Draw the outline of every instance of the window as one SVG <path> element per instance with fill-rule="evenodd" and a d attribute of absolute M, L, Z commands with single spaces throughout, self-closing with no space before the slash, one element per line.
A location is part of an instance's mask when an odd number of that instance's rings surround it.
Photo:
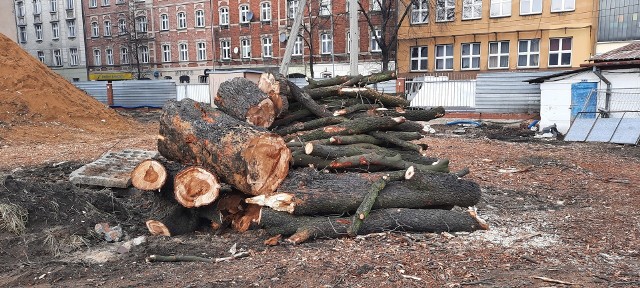
<path fill-rule="evenodd" d="M 571 66 L 572 42 L 572 38 L 550 38 L 549 62 L 549 66 Z"/>
<path fill-rule="evenodd" d="M 162 47 L 162 61 L 165 62 L 171 62 L 171 49 L 170 45 L 166 44 L 163 44 Z"/>
<path fill-rule="evenodd" d="M 455 0 L 437 0 L 436 3 L 436 22 L 442 22 L 453 21 L 455 17 Z"/>
<path fill-rule="evenodd" d="M 251 57 L 251 46 L 250 39 L 243 39 L 242 38 L 241 43 L 242 58 L 247 58 L 247 59 Z"/>
<path fill-rule="evenodd" d="M 301 36 L 297 36 L 294 44 L 293 51 L 292 55 L 297 56 L 299 56 L 303 54 L 303 40 Z"/>
<path fill-rule="evenodd" d="M 114 65 L 113 49 L 107 49 L 105 50 L 106 58 L 106 64 L 109 65 Z"/>
<path fill-rule="evenodd" d="M 125 2 L 125 0 L 116 0 L 116 4 L 124 4 Z"/>
<path fill-rule="evenodd" d="M 448 44 L 446 45 L 436 45 L 436 51 L 435 60 L 436 65 L 435 70 L 453 70 L 453 44 Z"/>
<path fill-rule="evenodd" d="M 24 17 L 26 13 L 25 11 L 25 7 L 23 2 L 18 2 L 16 3 L 17 7 L 16 10 L 17 12 L 17 16 L 20 17 Z"/>
<path fill-rule="evenodd" d="M 221 40 L 221 45 L 220 43 L 221 51 L 221 59 L 230 59 L 231 57 L 230 45 L 230 41 L 228 40 Z"/>
<path fill-rule="evenodd" d="M 97 7 L 97 0 L 90 0 L 89 2 L 89 6 L 90 8 L 94 8 Z"/>
<path fill-rule="evenodd" d="M 186 17 L 186 13 L 184 12 L 179 12 L 177 15 L 178 26 L 176 27 L 179 29 L 186 29 L 187 25 Z"/>
<path fill-rule="evenodd" d="M 122 47 L 120 50 L 120 56 L 121 64 L 129 64 L 129 52 L 127 47 Z"/>
<path fill-rule="evenodd" d="M 182 61 L 188 61 L 188 46 L 186 43 L 182 43 L 178 45 L 179 47 L 179 60 Z"/>
<path fill-rule="evenodd" d="M 27 36 L 26 27 L 22 26 L 20 26 L 19 29 L 19 39 L 21 43 L 26 43 L 27 41 Z"/>
<path fill-rule="evenodd" d="M 149 63 L 150 59 L 149 58 L 149 50 L 147 46 L 140 46 L 139 48 L 139 52 L 140 62 L 143 63 Z"/>
<path fill-rule="evenodd" d="M 104 36 L 111 36 L 111 25 L 110 20 L 109 22 L 108 20 L 104 22 Z"/>
<path fill-rule="evenodd" d="M 538 14 L 542 13 L 542 0 L 521 0 L 520 5 L 520 15 Z"/>
<path fill-rule="evenodd" d="M 410 55 L 411 54 L 410 58 L 411 64 L 411 71 L 427 71 L 427 63 L 428 57 L 427 53 L 428 51 L 428 47 L 426 46 L 417 46 L 415 47 L 411 47 Z"/>
<path fill-rule="evenodd" d="M 321 36 L 321 54 L 331 54 L 333 49 L 332 35 L 328 33 L 322 33 Z"/>
<path fill-rule="evenodd" d="M 160 29 L 161 31 L 165 31 L 169 30 L 169 19 L 167 14 L 161 14 L 160 17 Z"/>
<path fill-rule="evenodd" d="M 118 22 L 118 26 L 119 34 L 125 34 L 127 30 L 126 25 L 126 20 L 124 19 L 119 19 Z"/>
<path fill-rule="evenodd" d="M 135 19 L 137 23 L 137 28 L 138 32 L 147 32 L 148 28 L 148 24 L 147 19 L 145 16 L 140 16 Z"/>
<path fill-rule="evenodd" d="M 480 19 L 482 18 L 482 0 L 463 0 L 463 5 L 462 18 L 463 20 Z"/>
<path fill-rule="evenodd" d="M 384 1 L 382 0 L 371 0 L 370 5 L 371 9 L 369 10 L 374 11 L 380 11 L 382 10 L 382 6 L 381 1 Z"/>
<path fill-rule="evenodd" d="M 59 27 L 59 23 L 57 22 L 53 22 L 51 23 L 52 27 L 52 38 L 54 39 L 58 39 L 59 37 L 60 32 Z"/>
<path fill-rule="evenodd" d="M 350 53 L 351 43 L 351 41 L 350 32 L 347 32 L 347 38 L 346 42 L 347 40 L 346 47 L 346 53 Z"/>
<path fill-rule="evenodd" d="M 77 66 L 79 62 L 79 58 L 78 49 L 76 48 L 70 48 L 69 51 L 69 65 L 72 66 Z"/>
<path fill-rule="evenodd" d="M 94 61 L 94 65 L 96 66 L 100 66 L 101 64 L 101 51 L 96 49 L 96 50 L 93 51 Z"/>
<path fill-rule="evenodd" d="M 319 16 L 329 16 L 331 13 L 332 8 L 331 4 L 331 0 L 320 0 Z"/>
<path fill-rule="evenodd" d="M 73 10 L 74 8 L 74 0 L 66 0 L 66 10 Z"/>
<path fill-rule="evenodd" d="M 295 18 L 296 14 L 298 13 L 299 5 L 299 1 L 297 0 L 288 0 L 289 7 L 288 8 L 288 15 L 291 19 Z"/>
<path fill-rule="evenodd" d="M 552 0 L 551 3 L 551 12 L 571 11 L 575 10 L 575 0 Z"/>
<path fill-rule="evenodd" d="M 198 27 L 204 27 L 205 25 L 205 20 L 204 11 L 202 10 L 197 10 L 195 13 L 195 26 Z"/>
<path fill-rule="evenodd" d="M 271 20 L 271 6 L 270 2 L 262 2 L 261 5 L 261 21 L 266 22 L 272 21 Z"/>
<path fill-rule="evenodd" d="M 505 68 L 509 68 L 509 41 L 503 41 L 499 42 L 489 42 L 489 61 L 488 65 L 490 69 Z"/>
<path fill-rule="evenodd" d="M 41 1 L 39 0 L 34 0 L 33 5 L 33 14 L 40 14 L 41 12 Z"/>
<path fill-rule="evenodd" d="M 411 17 L 411 24 L 421 24 L 428 23 L 428 12 L 429 0 L 417 0 L 412 4 Z"/>
<path fill-rule="evenodd" d="M 239 14 L 240 19 L 240 23 L 248 23 L 250 22 L 249 15 L 249 6 L 247 5 L 241 5 L 240 7 L 239 5 L 239 10 L 240 16 Z"/>
<path fill-rule="evenodd" d="M 204 42 L 198 42 L 197 45 L 197 60 L 200 61 L 204 61 L 207 59 L 206 50 L 206 43 Z"/>
<path fill-rule="evenodd" d="M 518 67 L 524 68 L 539 67 L 539 52 L 540 50 L 539 39 L 532 39 L 528 40 L 520 40 L 518 47 Z"/>
<path fill-rule="evenodd" d="M 463 43 L 461 48 L 461 70 L 472 70 L 480 68 L 480 43 Z"/>
<path fill-rule="evenodd" d="M 102 6 L 106 6 L 110 5 L 110 1 L 108 0 L 102 0 Z"/>
<path fill-rule="evenodd" d="M 57 12 L 57 0 L 50 0 L 50 12 Z"/>
<path fill-rule="evenodd" d="M 45 63 L 45 55 L 43 51 L 37 51 L 37 56 L 40 62 Z"/>
<path fill-rule="evenodd" d="M 224 7 L 220 8 L 220 23 L 218 23 L 222 26 L 225 25 L 225 26 L 229 25 L 229 12 L 228 7 Z"/>
<path fill-rule="evenodd" d="M 271 37 L 263 37 L 262 40 L 262 56 L 268 58 L 273 57 L 273 53 L 272 46 L 273 46 Z"/>
<path fill-rule="evenodd" d="M 381 32 L 381 30 L 375 30 L 371 35 L 370 48 L 371 52 L 381 52 L 381 49 L 379 45 L 378 39 L 382 37 Z M 382 41 L 382 39 L 379 40 Z"/>
<path fill-rule="evenodd" d="M 36 24 L 34 25 L 35 31 L 36 40 L 41 40 L 43 39 L 43 35 L 42 26 L 41 24 Z"/>
<path fill-rule="evenodd" d="M 63 66 L 62 60 L 62 56 L 61 51 L 60 49 L 54 49 L 53 52 L 54 66 Z"/>
<path fill-rule="evenodd" d="M 75 20 L 71 19 L 73 20 L 68 20 L 66 21 L 68 30 L 68 37 L 76 37 L 76 31 Z"/>
<path fill-rule="evenodd" d="M 99 30 L 98 23 L 96 22 L 92 22 L 91 25 L 91 36 L 94 37 L 98 37 L 99 35 Z"/>
<path fill-rule="evenodd" d="M 491 0 L 490 15 L 490 17 L 503 17 L 510 16 L 511 14 L 511 0 Z"/>

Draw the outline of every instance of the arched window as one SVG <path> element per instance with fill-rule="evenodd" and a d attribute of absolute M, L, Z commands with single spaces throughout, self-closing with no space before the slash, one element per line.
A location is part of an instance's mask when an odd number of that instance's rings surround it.
<path fill-rule="evenodd" d="M 184 12 L 179 12 L 177 15 L 178 24 L 177 27 L 179 29 L 186 29 L 187 27 L 186 13 Z"/>
<path fill-rule="evenodd" d="M 195 10 L 195 15 L 196 19 L 195 24 L 196 27 L 204 27 L 205 25 L 205 21 L 204 10 L 197 10 L 196 12 Z"/>
<path fill-rule="evenodd" d="M 228 7 L 221 7 L 220 10 L 220 16 L 219 25 L 224 26 L 228 26 L 229 24 L 229 11 Z"/>
<path fill-rule="evenodd" d="M 169 16 L 166 14 L 161 14 L 160 17 L 160 29 L 161 31 L 165 31 L 169 30 Z"/>

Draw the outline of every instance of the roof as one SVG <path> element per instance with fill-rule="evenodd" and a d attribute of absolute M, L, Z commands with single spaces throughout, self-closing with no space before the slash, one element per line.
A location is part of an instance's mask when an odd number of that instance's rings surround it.
<path fill-rule="evenodd" d="M 603 54 L 592 57 L 590 60 L 597 63 L 598 62 L 623 61 L 636 60 L 640 60 L 640 41 L 636 41 L 629 44 L 619 48 L 610 51 Z"/>
<path fill-rule="evenodd" d="M 590 70 L 593 68 L 587 67 L 586 68 L 582 68 L 574 70 L 563 71 L 558 73 L 547 75 L 539 77 L 526 80 L 522 81 L 524 82 L 528 82 L 530 84 L 534 84 L 541 83 L 545 82 L 545 81 L 553 78 L 558 77 L 575 74 Z"/>

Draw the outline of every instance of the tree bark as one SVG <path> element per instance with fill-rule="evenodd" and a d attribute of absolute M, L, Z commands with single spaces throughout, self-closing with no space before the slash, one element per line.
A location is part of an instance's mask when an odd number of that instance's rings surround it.
<path fill-rule="evenodd" d="M 226 183 L 247 194 L 253 195 L 268 194 L 273 192 L 287 175 L 291 153 L 281 137 L 237 120 L 216 109 L 196 102 L 188 98 L 181 101 L 168 100 L 163 109 L 163 113 L 160 120 L 160 132 L 161 138 L 158 142 L 158 150 L 165 158 L 189 165 L 197 165 L 210 170 L 218 176 Z"/>
<path fill-rule="evenodd" d="M 268 95 L 261 91 L 259 87 L 253 82 L 245 78 L 238 77 L 221 83 L 214 101 L 215 105 L 222 111 L 235 118 L 260 127 L 270 127 L 278 114 L 275 105 Z"/>
<path fill-rule="evenodd" d="M 385 117 L 370 117 L 366 118 L 360 118 L 346 121 L 336 125 L 328 126 L 309 131 L 299 135 L 290 135 L 284 138 L 288 141 L 296 139 L 300 141 L 307 141 L 328 138 L 338 135 L 351 135 L 364 133 L 375 130 L 387 130 L 392 128 L 405 121 L 402 117 L 397 118 Z"/>
<path fill-rule="evenodd" d="M 310 168 L 295 169 L 279 188 L 276 194 L 270 195 L 264 195 L 248 198 L 246 202 L 298 215 L 326 215 L 351 213 L 356 210 L 374 182 L 380 179 L 386 174 L 399 172 L 358 173 L 354 172 L 340 173 L 323 173 Z M 409 180 L 389 182 L 379 193 L 373 205 L 372 209 L 399 208 L 409 208 L 418 209 L 448 206 L 470 207 L 475 205 L 480 201 L 481 193 L 479 185 L 471 181 L 460 179 L 450 174 L 417 171 Z"/>
<path fill-rule="evenodd" d="M 290 81 L 285 79 L 286 80 L 282 80 L 287 82 L 292 95 L 295 100 L 299 102 L 315 115 L 321 117 L 329 117 L 333 114 L 325 107 L 315 102 L 309 94 Z"/>
<path fill-rule="evenodd" d="M 282 79 L 286 79 L 281 75 L 276 75 L 269 73 L 263 73 L 260 78 L 258 84 L 259 89 L 267 95 L 274 105 L 275 113 L 275 118 L 281 115 L 288 110 L 289 103 L 288 102 L 288 95 L 290 95 L 290 90 L 287 83 Z"/>
<path fill-rule="evenodd" d="M 433 232 L 471 232 L 482 229 L 488 229 L 488 225 L 473 212 L 469 211 L 465 212 L 434 209 L 418 209 L 394 208 L 372 211 L 367 220 L 363 224 L 358 233 L 360 235 L 390 231 Z M 259 220 L 260 225 L 265 228 L 270 235 L 294 235 L 287 239 L 290 243 L 298 244 L 311 239 L 322 238 L 339 238 L 347 235 L 347 229 L 351 223 L 350 218 L 342 217 L 329 217 L 295 216 L 284 212 L 280 212 L 267 208 L 262 208 Z"/>
<path fill-rule="evenodd" d="M 415 151 L 421 154 L 423 153 L 423 151 L 422 147 L 416 144 L 396 138 L 393 134 L 387 134 L 386 132 L 378 131 L 372 131 L 368 133 L 372 136 L 385 142 L 407 150 Z"/>
<path fill-rule="evenodd" d="M 221 186 L 216 176 L 208 171 L 200 167 L 195 167 L 191 166 L 184 169 L 175 176 L 174 183 L 174 191 L 175 199 L 183 206 L 187 208 L 198 207 L 208 205 L 214 202 L 219 196 Z"/>
<path fill-rule="evenodd" d="M 311 78 L 307 78 L 307 80 L 309 84 L 302 89 L 306 90 L 312 89 L 314 88 L 330 86 L 336 85 L 340 85 L 352 79 L 353 79 L 354 76 L 337 76 L 332 78 L 319 80 L 315 80 Z"/>
<path fill-rule="evenodd" d="M 194 210 L 179 206 L 175 206 L 168 209 L 166 212 L 156 216 L 157 217 L 146 221 L 146 225 L 150 233 L 154 235 L 173 236 L 190 233 L 196 230 L 201 225 L 200 218 L 196 216 L 196 214 Z"/>
<path fill-rule="evenodd" d="M 283 136 L 301 131 L 311 130 L 331 125 L 339 124 L 346 121 L 347 119 L 342 117 L 338 117 L 332 116 L 334 117 L 326 117 L 320 118 L 305 122 L 301 122 L 290 125 L 279 129 L 274 131 L 275 133 Z"/>
<path fill-rule="evenodd" d="M 148 191 L 158 190 L 162 188 L 167 180 L 168 174 L 166 169 L 162 163 L 156 160 L 152 159 L 148 159 L 143 161 L 134 168 L 131 173 L 131 181 L 133 186 L 139 190 Z"/>
<path fill-rule="evenodd" d="M 361 103 L 363 104 L 358 104 L 347 107 L 343 109 L 338 110 L 333 113 L 334 116 L 340 116 L 349 114 L 357 111 L 364 110 L 370 110 L 378 108 L 382 107 L 381 106 L 380 104 L 371 104 Z"/>
<path fill-rule="evenodd" d="M 297 110 L 288 114 L 284 115 L 284 117 L 277 119 L 273 122 L 271 127 L 278 127 L 285 126 L 295 121 L 306 118 L 307 117 L 313 115 L 307 108 L 303 109 Z"/>
<path fill-rule="evenodd" d="M 437 107 L 427 110 L 409 110 L 398 108 L 399 109 L 380 110 L 376 110 L 376 114 L 383 116 L 388 116 L 397 117 L 401 116 L 406 118 L 407 120 L 418 121 L 428 121 L 439 118 L 443 117 L 445 114 L 445 109 L 442 107 Z"/>

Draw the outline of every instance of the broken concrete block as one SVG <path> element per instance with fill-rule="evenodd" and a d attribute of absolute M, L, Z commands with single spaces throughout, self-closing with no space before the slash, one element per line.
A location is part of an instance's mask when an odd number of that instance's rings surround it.
<path fill-rule="evenodd" d="M 124 150 L 119 152 L 108 152 L 104 154 L 97 160 L 81 167 L 71 173 L 69 179 L 72 183 L 77 184 L 91 185 L 118 188 L 128 188 L 131 184 L 130 173 L 138 164 L 144 160 L 156 157 L 158 153 L 157 151 L 133 150 Z"/>

